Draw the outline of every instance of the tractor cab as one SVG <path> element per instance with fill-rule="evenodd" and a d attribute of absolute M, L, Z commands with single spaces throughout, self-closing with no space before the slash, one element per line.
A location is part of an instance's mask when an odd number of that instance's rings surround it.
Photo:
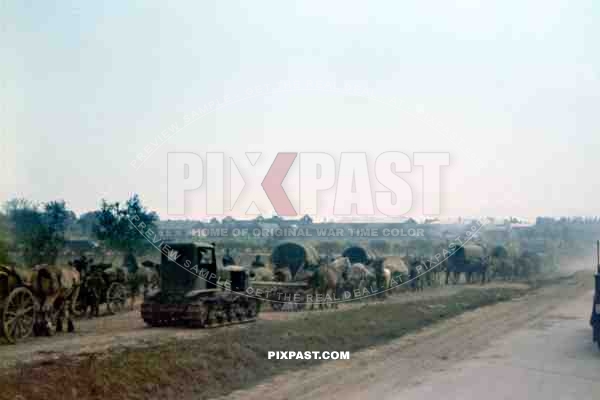
<path fill-rule="evenodd" d="M 230 284 L 230 290 L 236 292 L 244 292 L 248 288 L 249 278 L 249 272 L 247 268 L 241 266 L 232 265 L 225 267 L 221 270 L 225 273 L 226 277 Z"/>
<path fill-rule="evenodd" d="M 161 282 L 160 287 L 162 292 L 178 292 L 182 293 L 200 290 L 213 289 L 217 287 L 217 266 L 216 262 L 215 249 L 213 244 L 200 243 L 172 243 L 163 246 L 162 256 L 160 268 L 160 276 Z"/>
<path fill-rule="evenodd" d="M 259 300 L 242 295 L 248 283 L 248 272 L 244 267 L 232 266 L 217 270 L 214 244 L 194 243 L 174 243 L 164 245 L 161 250 L 162 256 L 160 268 L 160 289 L 145 296 L 144 301 L 141 306 L 141 316 L 149 326 L 167 326 L 186 325 L 192 327 L 202 327 L 215 326 L 254 320 L 258 314 L 260 305 Z M 219 281 L 219 276 L 226 279 L 226 283 Z"/>

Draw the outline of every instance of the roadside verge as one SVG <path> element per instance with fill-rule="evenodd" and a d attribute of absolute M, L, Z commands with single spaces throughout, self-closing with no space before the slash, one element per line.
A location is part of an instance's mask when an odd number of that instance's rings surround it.
<path fill-rule="evenodd" d="M 119 352 L 84 355 L 76 358 L 65 357 L 47 362 L 19 367 L 13 372 L 0 376 L 1 398 L 12 399 L 22 397 L 28 399 L 138 399 L 192 396 L 198 400 L 222 395 L 247 387 L 282 372 L 311 367 L 323 362 L 314 360 L 268 360 L 268 351 L 355 351 L 383 344 L 432 324 L 480 307 L 516 298 L 531 291 L 526 289 L 489 287 L 465 288 L 455 295 L 408 303 L 382 302 L 337 312 L 307 313 L 304 317 L 281 321 L 261 321 L 241 327 L 220 328 L 197 340 L 173 341 L 156 346 L 140 349 L 127 349 Z"/>

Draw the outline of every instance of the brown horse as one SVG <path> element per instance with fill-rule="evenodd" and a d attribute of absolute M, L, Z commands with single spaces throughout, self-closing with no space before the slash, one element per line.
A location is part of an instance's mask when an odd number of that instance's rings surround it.
<path fill-rule="evenodd" d="M 44 334 L 51 336 L 55 331 L 62 331 L 64 321 L 67 321 L 69 333 L 74 331 L 74 324 L 71 315 L 79 294 L 81 280 L 79 272 L 73 266 L 50 266 L 43 264 L 34 267 L 32 272 L 31 283 L 33 291 L 41 299 L 41 309 L 40 316 L 34 328 L 37 334 Z"/>
<path fill-rule="evenodd" d="M 346 288 L 350 289 L 353 297 L 361 297 L 366 289 L 368 291 L 375 281 L 375 274 L 367 267 L 361 263 L 352 264 L 347 274 Z M 358 295 L 355 293 L 358 291 Z"/>
<path fill-rule="evenodd" d="M 391 283 L 392 273 L 391 269 L 385 265 L 385 258 L 381 257 L 377 257 L 367 268 L 374 274 L 375 278 L 376 287 L 378 292 L 378 297 L 386 297 L 387 293 L 387 289 L 391 288 Z"/>
<path fill-rule="evenodd" d="M 349 259 L 346 257 L 341 257 L 333 260 L 331 263 L 322 265 L 319 269 L 317 277 L 312 286 L 313 303 L 311 305 L 312 310 L 314 307 L 314 302 L 317 298 L 317 292 L 320 291 L 323 296 L 324 301 L 319 302 L 319 307 L 321 310 L 324 306 L 324 302 L 330 299 L 332 300 L 331 304 L 333 308 L 338 308 L 338 303 L 333 299 L 339 299 L 341 296 L 347 274 L 351 266 Z"/>

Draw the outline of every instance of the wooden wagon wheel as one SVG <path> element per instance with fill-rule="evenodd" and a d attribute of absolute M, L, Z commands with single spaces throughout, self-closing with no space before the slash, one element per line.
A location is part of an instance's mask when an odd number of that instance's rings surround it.
<path fill-rule="evenodd" d="M 113 282 L 109 287 L 106 294 L 106 302 L 108 311 L 110 314 L 114 314 L 123 310 L 125 307 L 127 299 L 127 293 L 126 289 L 124 285 L 118 282 Z"/>
<path fill-rule="evenodd" d="M 30 336 L 33 330 L 35 320 L 36 308 L 36 300 L 30 290 L 24 287 L 20 287 L 12 291 L 4 303 L 2 311 L 2 327 L 4 335 L 10 343 L 15 343 Z"/>

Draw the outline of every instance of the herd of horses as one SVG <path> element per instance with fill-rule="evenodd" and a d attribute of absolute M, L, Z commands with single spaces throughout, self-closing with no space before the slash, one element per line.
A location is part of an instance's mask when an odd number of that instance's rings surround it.
<path fill-rule="evenodd" d="M 338 302 L 331 299 L 363 298 L 367 296 L 385 297 L 389 289 L 400 285 L 413 291 L 422 291 L 426 285 L 432 287 L 444 284 L 455 284 L 461 281 L 463 275 L 466 283 L 486 283 L 489 278 L 488 270 L 490 265 L 490 260 L 481 249 L 471 247 L 468 251 L 478 256 L 465 256 L 465 252 L 438 259 L 412 256 L 395 256 L 390 259 L 383 257 L 354 257 L 345 254 L 327 259 L 322 256 L 316 265 L 303 265 L 294 274 L 294 269 L 285 264 L 251 268 L 251 280 L 267 282 L 272 280 L 283 282 L 301 282 L 306 284 L 310 291 L 311 309 L 317 304 L 322 308 L 330 304 L 335 308 Z"/>
<path fill-rule="evenodd" d="M 352 297 L 360 297 L 366 294 L 384 298 L 390 290 L 397 286 L 403 286 L 414 292 L 423 291 L 426 286 L 435 287 L 445 283 L 446 285 L 459 283 L 464 275 L 464 281 L 471 284 L 478 282 L 484 285 L 489 279 L 488 271 L 490 264 L 490 258 L 485 258 L 470 260 L 456 260 L 451 257 L 438 261 L 423 257 L 405 257 L 398 259 L 393 263 L 388 262 L 382 257 L 377 257 L 367 263 L 353 263 L 346 257 L 338 257 L 319 269 L 319 278 L 316 283 L 317 289 L 331 295 L 335 294 L 338 299 L 344 293 L 350 293 Z"/>

